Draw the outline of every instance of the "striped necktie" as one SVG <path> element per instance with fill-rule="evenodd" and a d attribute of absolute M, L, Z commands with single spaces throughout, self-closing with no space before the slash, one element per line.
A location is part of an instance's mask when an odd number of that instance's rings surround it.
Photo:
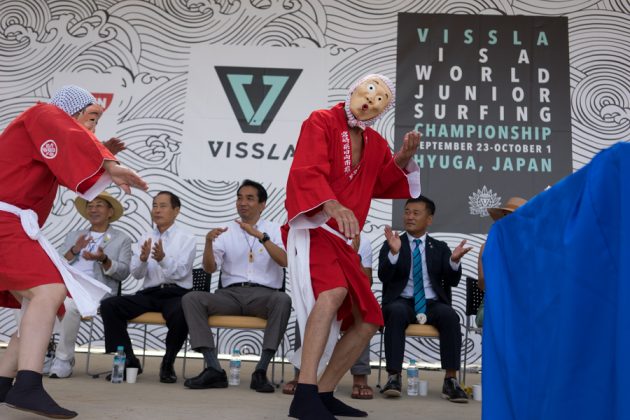
<path fill-rule="evenodd" d="M 412 256 L 413 268 L 414 292 L 414 306 L 416 314 L 426 314 L 426 303 L 423 280 L 422 258 L 420 248 L 422 243 L 421 239 L 414 239 L 413 241 L 415 245 Z"/>

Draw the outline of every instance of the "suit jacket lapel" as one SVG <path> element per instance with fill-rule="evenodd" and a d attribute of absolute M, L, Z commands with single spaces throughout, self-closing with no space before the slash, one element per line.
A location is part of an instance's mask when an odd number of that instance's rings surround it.
<path fill-rule="evenodd" d="M 399 258 L 401 258 L 401 267 L 408 277 L 411 267 L 411 249 L 409 243 L 408 235 L 406 232 L 400 236 L 401 242 L 401 254 Z"/>

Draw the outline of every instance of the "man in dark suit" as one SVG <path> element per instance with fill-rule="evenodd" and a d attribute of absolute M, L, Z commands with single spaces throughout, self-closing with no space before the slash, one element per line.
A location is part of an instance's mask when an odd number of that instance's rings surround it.
<path fill-rule="evenodd" d="M 442 397 L 454 402 L 468 402 L 467 395 L 456 380 L 456 374 L 460 367 L 460 352 L 462 342 L 459 317 L 451 305 L 451 287 L 457 286 L 461 277 L 461 259 L 471 248 L 465 248 L 465 239 L 451 252 L 447 244 L 427 235 L 427 228 L 431 225 L 435 209 L 435 203 L 423 195 L 415 199 L 409 199 L 406 204 L 403 218 L 406 232 L 400 236 L 389 227 L 385 229 L 386 240 L 380 251 L 378 276 L 383 284 L 382 306 L 385 325 L 385 349 L 387 369 L 389 375 L 387 383 L 381 392 L 389 397 L 399 397 L 401 393 L 401 375 L 405 344 L 405 331 L 410 323 L 427 323 L 436 327 L 440 335 L 440 352 L 442 368 L 446 370 L 442 393 Z"/>

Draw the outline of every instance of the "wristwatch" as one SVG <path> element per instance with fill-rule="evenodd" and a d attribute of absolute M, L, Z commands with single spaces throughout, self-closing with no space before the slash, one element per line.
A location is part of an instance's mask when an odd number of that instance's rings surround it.
<path fill-rule="evenodd" d="M 102 265 L 106 263 L 107 262 L 109 258 L 108 258 L 107 254 L 105 254 L 105 258 L 102 260 L 98 260 L 97 262 Z"/>
<path fill-rule="evenodd" d="M 79 255 L 81 251 L 79 249 L 79 252 L 75 253 L 73 250 L 74 246 L 73 245 L 70 249 L 71 254 L 76 257 L 77 256 Z"/>
<path fill-rule="evenodd" d="M 271 239 L 270 238 L 268 234 L 263 232 L 263 235 L 261 239 L 259 239 L 259 241 L 262 245 L 263 244 L 267 241 Z"/>

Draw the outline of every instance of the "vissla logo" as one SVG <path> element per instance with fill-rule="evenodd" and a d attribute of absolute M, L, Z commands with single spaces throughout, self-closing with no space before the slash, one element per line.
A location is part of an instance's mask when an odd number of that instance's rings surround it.
<path fill-rule="evenodd" d="M 214 66 L 241 129 L 245 133 L 265 133 L 302 72 L 301 69 L 234 67 Z"/>

